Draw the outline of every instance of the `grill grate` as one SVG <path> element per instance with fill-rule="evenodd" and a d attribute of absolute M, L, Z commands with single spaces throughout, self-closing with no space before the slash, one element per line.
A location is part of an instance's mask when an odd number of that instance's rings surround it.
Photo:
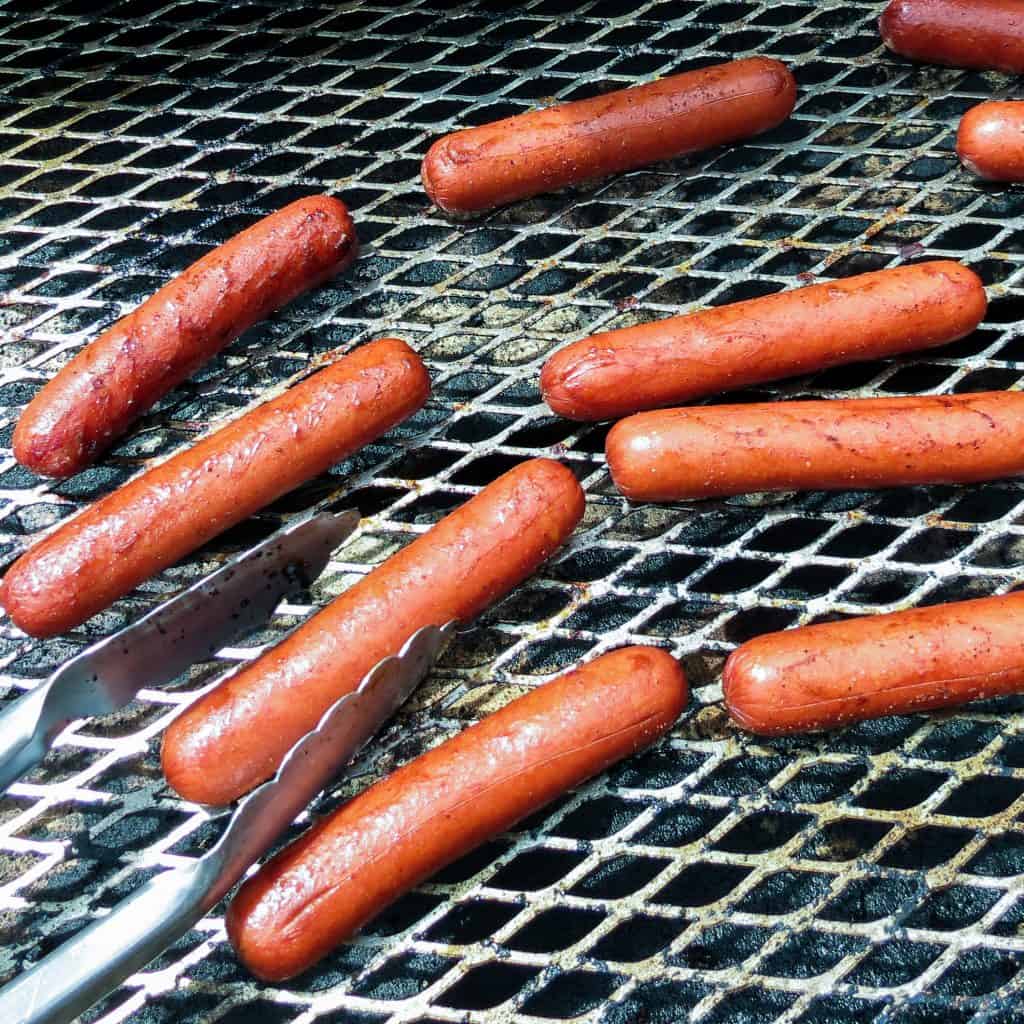
<path fill-rule="evenodd" d="M 586 525 L 563 555 L 459 638 L 430 682 L 322 808 L 574 661 L 626 642 L 661 643 L 682 656 L 697 692 L 672 737 L 424 884 L 307 976 L 280 988 L 255 985 L 233 961 L 217 912 L 83 1019 L 87 1021 L 384 1024 L 584 1018 L 615 1024 L 693 1019 L 708 1022 L 1010 1021 L 1024 983 L 1024 700 L 1004 699 L 954 714 L 887 719 L 824 738 L 761 741 L 732 731 L 718 705 L 720 663 L 737 643 L 766 629 L 996 592 L 1012 586 L 1024 558 L 1024 488 L 1014 483 L 824 495 L 815 493 L 632 509 L 612 489 L 601 458 L 605 428 L 557 421 L 540 402 L 535 380 L 548 352 L 584 334 L 923 257 L 952 256 L 975 266 L 990 287 L 991 313 L 972 338 L 919 357 L 853 366 L 746 392 L 744 398 L 964 391 L 1015 386 L 1024 371 L 1015 324 L 1024 310 L 1024 195 L 968 181 L 951 152 L 958 115 L 980 99 L 1011 94 L 1009 77 L 912 66 L 883 55 L 874 22 L 882 3 L 829 0 L 524 3 L 512 17 L 497 3 L 302 4 L 161 0 L 0 2 L 0 423 L 5 447 L 20 407 L 73 351 L 203 252 L 289 200 L 327 188 L 352 206 L 366 249 L 355 270 L 253 329 L 150 415 L 102 466 L 51 488 L 0 455 L 0 553 L 10 559 L 26 540 L 305 367 L 322 352 L 392 332 L 413 342 L 429 361 L 436 386 L 429 406 L 392 435 L 144 587 L 87 627 L 59 640 L 32 642 L 0 626 L 3 681 L 13 696 L 78 650 L 305 507 L 356 505 L 372 518 L 339 554 L 306 603 L 288 606 L 258 637 L 108 719 L 84 724 L 0 804 L 0 971 L 9 976 L 150 876 L 208 848 L 217 828 L 161 782 L 158 736 L 183 701 L 351 582 L 514 462 L 545 453 L 567 461 L 588 490 Z M 802 87 L 795 116 L 775 132 L 741 145 L 520 204 L 470 223 L 451 224 L 429 208 L 417 181 L 420 156 L 438 133 L 697 65 L 758 53 L 789 61 Z"/>

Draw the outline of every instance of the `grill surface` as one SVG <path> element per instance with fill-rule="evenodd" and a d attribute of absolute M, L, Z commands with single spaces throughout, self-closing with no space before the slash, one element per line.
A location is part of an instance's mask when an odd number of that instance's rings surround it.
<path fill-rule="evenodd" d="M 394 332 L 427 357 L 436 383 L 430 405 L 394 434 L 156 580 L 85 628 L 57 641 L 28 642 L 5 623 L 0 640 L 4 684 L 14 696 L 79 649 L 303 508 L 357 506 L 369 516 L 303 605 L 288 606 L 261 635 L 111 718 L 78 727 L 45 764 L 0 801 L 0 972 L 10 976 L 150 876 L 206 849 L 218 827 L 169 791 L 159 775 L 159 734 L 178 708 L 221 671 L 259 649 L 518 459 L 555 454 L 574 468 L 588 491 L 586 524 L 561 556 L 462 636 L 410 707 L 318 809 L 329 808 L 372 778 L 578 659 L 627 642 L 664 644 L 684 658 L 696 696 L 673 736 L 422 886 L 311 973 L 280 989 L 257 985 L 233 962 L 218 912 L 84 1019 L 108 1022 L 489 1022 L 584 1017 L 614 1024 L 699 1020 L 708 1022 L 1009 1021 L 1024 981 L 1024 700 L 1002 700 L 954 714 L 889 719 L 825 737 L 764 742 L 733 731 L 719 706 L 721 661 L 737 643 L 769 628 L 1005 591 L 1024 562 L 1024 487 L 1007 483 L 630 508 L 612 489 L 601 457 L 605 429 L 555 420 L 539 400 L 536 378 L 546 354 L 590 332 L 929 256 L 959 257 L 983 274 L 992 300 L 988 320 L 970 339 L 918 358 L 859 365 L 746 393 L 746 397 L 946 392 L 1016 386 L 1024 368 L 1014 325 L 1024 310 L 1024 192 L 979 186 L 958 170 L 952 149 L 957 116 L 981 98 L 1011 95 L 1008 77 L 914 66 L 884 55 L 874 26 L 879 2 L 529 2 L 511 17 L 501 4 L 309 4 L 35 1 L 0 3 L 0 343 L 2 444 L 24 402 L 83 343 L 210 247 L 295 197 L 328 189 L 352 206 L 366 250 L 354 270 L 251 331 L 146 419 L 103 465 L 60 485 L 42 485 L 0 452 L 0 530 L 8 559 L 32 536 L 305 368 L 323 352 Z M 432 138 L 447 130 L 709 62 L 760 53 L 788 60 L 802 87 L 794 118 L 755 141 L 454 224 L 430 209 L 418 183 L 418 162 Z"/>

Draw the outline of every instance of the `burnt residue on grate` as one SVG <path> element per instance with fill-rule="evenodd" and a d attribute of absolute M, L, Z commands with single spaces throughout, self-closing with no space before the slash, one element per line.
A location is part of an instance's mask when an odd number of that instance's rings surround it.
<path fill-rule="evenodd" d="M 1024 552 L 1024 488 L 1015 483 L 834 494 L 807 493 L 659 507 L 629 507 L 610 486 L 602 455 L 606 427 L 558 422 L 539 400 L 538 369 L 551 350 L 588 333 L 922 258 L 953 257 L 974 266 L 989 287 L 991 313 L 973 336 L 923 356 L 845 367 L 735 395 L 735 400 L 966 391 L 1016 386 L 1024 374 L 1018 324 L 1024 311 L 1024 192 L 975 182 L 959 170 L 952 150 L 957 118 L 978 100 L 1015 95 L 1009 77 L 913 65 L 884 54 L 874 25 L 882 2 L 711 0 L 501 4 L 216 2 L 212 0 L 6 0 L 0 13 L 0 445 L 30 396 L 82 345 L 181 268 L 252 221 L 301 195 L 337 191 L 353 208 L 365 250 L 355 269 L 253 328 L 144 419 L 101 466 L 56 486 L 38 482 L 0 448 L 0 559 L 9 560 L 27 540 L 336 348 L 395 333 L 421 350 L 436 381 L 429 405 L 395 432 L 267 511 L 255 533 L 311 506 L 358 507 L 373 519 L 341 549 L 305 604 L 290 605 L 255 639 L 107 720 L 82 726 L 0 804 L 0 973 L 10 976 L 151 875 L 209 847 L 218 827 L 172 795 L 159 775 L 159 734 L 184 700 L 258 645 L 270 642 L 512 464 L 542 454 L 566 460 L 587 488 L 587 520 L 571 546 L 462 636 L 424 689 L 317 813 L 573 660 L 631 641 L 667 645 L 684 659 L 696 692 L 675 734 L 428 881 L 309 974 L 282 988 L 255 986 L 233 960 L 216 913 L 84 1018 L 93 1022 L 288 1021 L 338 1024 L 583 1019 L 619 1024 L 697 1020 L 715 1022 L 1003 1021 L 1024 987 L 1024 720 L 1021 699 L 997 701 L 959 713 L 868 722 L 833 736 L 761 741 L 731 729 L 716 708 L 721 661 L 737 643 L 768 629 L 997 592 L 1016 585 Z M 438 133 L 716 61 L 761 53 L 789 62 L 802 88 L 794 117 L 758 139 L 454 223 L 431 210 L 418 181 L 419 160 Z M 0 628 L 1 681 L 11 695 L 36 682 L 88 641 L 121 625 L 255 537 L 246 531 L 222 538 L 67 637 L 36 644 Z"/>

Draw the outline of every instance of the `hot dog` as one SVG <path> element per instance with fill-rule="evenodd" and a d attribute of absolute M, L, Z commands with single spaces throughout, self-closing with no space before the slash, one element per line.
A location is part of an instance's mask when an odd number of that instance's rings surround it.
<path fill-rule="evenodd" d="M 567 186 L 753 136 L 776 126 L 788 117 L 795 103 L 796 87 L 792 74 L 781 62 L 764 58 L 750 58 L 668 77 L 655 82 L 520 115 L 445 136 L 432 145 L 422 164 L 422 182 L 432 201 L 448 212 L 476 212 Z"/>
<path fill-rule="evenodd" d="M 19 462 L 38 474 L 61 477 L 83 470 L 140 415 L 258 320 L 338 273 L 356 257 L 358 245 L 352 221 L 344 204 L 325 195 L 299 200 L 260 221 L 199 260 L 85 348 L 46 385 L 22 413 L 13 436 L 14 453 Z"/>
<path fill-rule="evenodd" d="M 989 180 L 1017 182 L 1024 181 L 1024 101 L 992 102 L 981 103 L 967 112 L 961 120 L 957 140 L 957 153 L 963 165 L 975 175 Z"/>
<path fill-rule="evenodd" d="M 914 60 L 930 63 L 966 68 L 999 70 L 1014 73 L 1024 72 L 1024 9 L 1019 0 L 892 0 L 878 22 L 882 39 L 890 50 Z"/>
<path fill-rule="evenodd" d="M 551 460 L 537 459 L 516 466 L 357 583 L 279 645 L 204 696 L 173 723 L 165 735 L 162 758 L 166 780 L 186 799 L 215 805 L 229 802 L 270 776 L 288 749 L 315 725 L 327 708 L 356 685 L 378 661 L 396 652 L 412 633 L 426 625 L 469 620 L 528 576 L 570 535 L 583 513 L 584 496 L 570 470 Z"/>
<path fill-rule="evenodd" d="M 423 405 L 429 392 L 429 377 L 420 359 L 402 340 L 386 339 L 370 343 L 124 485 L 61 526 L 17 560 L 0 583 L 0 602 L 18 627 L 35 636 L 55 635 L 79 624 L 151 576 L 387 431 Z"/>
<path fill-rule="evenodd" d="M 687 703 L 687 683 L 678 662 L 664 651 L 633 646 L 607 654 L 536 689 L 391 774 L 327 818 L 278 855 L 242 886 L 229 908 L 226 921 L 230 940 L 247 969 L 266 981 L 290 978 L 311 966 L 409 888 L 616 761 L 648 745 L 670 728 Z"/>
<path fill-rule="evenodd" d="M 946 344 L 971 333 L 986 312 L 986 296 L 980 279 L 970 270 L 952 261 L 937 261 L 865 274 L 593 336 L 556 352 L 543 367 L 540 385 L 545 399 L 554 412 L 573 421 L 611 419 L 736 388 L 837 365 Z"/>
<path fill-rule="evenodd" d="M 642 413 L 621 421 L 612 428 L 606 442 L 607 462 L 617 488 L 635 501 L 671 501 L 770 491 L 806 489 L 859 489 L 939 483 L 963 483 L 1024 474 L 1024 393 L 994 392 L 961 395 L 767 403 L 686 408 Z"/>
<path fill-rule="evenodd" d="M 871 718 L 955 706 L 975 700 L 1019 692 L 1024 688 L 1024 648 L 1020 642 L 1024 620 L 1024 592 L 810 626 L 764 635 L 742 645 L 727 659 L 723 679 L 725 699 L 730 714 L 740 726 L 758 734 L 771 735 L 834 728 Z"/>

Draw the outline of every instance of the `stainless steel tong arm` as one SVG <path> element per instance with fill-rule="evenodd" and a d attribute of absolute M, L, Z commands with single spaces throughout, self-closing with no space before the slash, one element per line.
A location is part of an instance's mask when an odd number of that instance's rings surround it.
<path fill-rule="evenodd" d="M 128 703 L 143 685 L 156 687 L 173 679 L 192 664 L 209 657 L 232 640 L 266 621 L 285 595 L 313 582 L 325 568 L 331 552 L 359 525 L 359 513 L 353 509 L 336 515 L 322 513 L 292 522 L 122 630 L 88 647 L 37 687 L 0 711 L 0 792 L 42 760 L 58 734 L 75 719 L 110 713 Z"/>
<path fill-rule="evenodd" d="M 171 870 L 151 880 L 107 914 L 87 927 L 0 990 L 0 1020 L 5 1024 L 67 1024 L 182 936 L 221 899 L 312 800 L 405 700 L 427 673 L 454 631 L 454 622 L 441 627 L 427 626 L 413 635 L 397 655 L 385 659 L 366 675 L 358 688 L 335 703 L 322 718 L 318 726 L 290 750 L 274 778 L 249 794 L 237 807 L 217 845 L 186 868 Z"/>

